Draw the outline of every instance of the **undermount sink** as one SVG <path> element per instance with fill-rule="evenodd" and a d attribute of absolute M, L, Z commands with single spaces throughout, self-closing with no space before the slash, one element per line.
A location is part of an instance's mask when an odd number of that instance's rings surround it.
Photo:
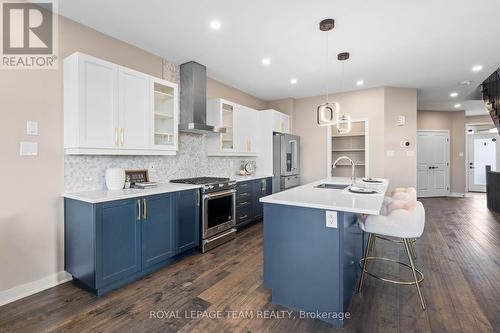
<path fill-rule="evenodd" d="M 322 183 L 324 184 L 320 184 L 314 187 L 317 187 L 315 188 L 332 189 L 344 189 L 350 186 L 347 184 L 340 184 Z"/>

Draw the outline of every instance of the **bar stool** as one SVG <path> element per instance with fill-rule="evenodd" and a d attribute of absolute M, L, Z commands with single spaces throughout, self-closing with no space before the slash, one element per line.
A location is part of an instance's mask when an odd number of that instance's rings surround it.
<path fill-rule="evenodd" d="M 402 204 L 401 199 L 399 204 L 402 208 L 388 210 L 386 216 L 380 215 L 371 215 L 367 217 L 365 221 L 359 219 L 359 224 L 362 230 L 369 234 L 368 241 L 365 250 L 364 256 L 360 261 L 360 266 L 362 269 L 361 276 L 358 285 L 358 292 L 361 292 L 363 284 L 365 278 L 365 274 L 386 282 L 403 285 L 415 285 L 421 304 L 423 310 L 426 309 L 425 302 L 420 288 L 420 284 L 424 278 L 423 273 L 415 267 L 414 259 L 414 251 L 412 247 L 411 241 L 421 236 L 423 232 L 425 224 L 425 210 L 422 204 L 417 201 L 408 201 Z M 404 245 L 409 261 L 409 265 L 400 261 L 388 258 L 375 256 L 370 256 L 376 237 L 384 239 L 388 237 L 399 239 Z M 413 281 L 394 280 L 378 276 L 368 271 L 368 261 L 387 261 L 399 264 L 412 270 Z"/>
<path fill-rule="evenodd" d="M 409 202 L 417 202 L 417 193 L 415 188 L 411 187 L 397 187 L 392 192 L 392 196 L 385 196 L 383 204 L 381 211 L 381 215 L 387 216 L 389 211 L 394 210 L 393 206 L 397 206 L 402 200 L 404 203 Z M 416 239 L 409 239 L 410 250 L 413 258 L 415 261 L 417 258 L 415 247 Z M 375 239 L 376 238 L 388 241 L 399 244 L 404 244 L 403 240 L 398 240 L 393 238 L 385 237 L 379 235 L 375 235 Z M 374 246 L 373 242 L 372 249 Z"/>

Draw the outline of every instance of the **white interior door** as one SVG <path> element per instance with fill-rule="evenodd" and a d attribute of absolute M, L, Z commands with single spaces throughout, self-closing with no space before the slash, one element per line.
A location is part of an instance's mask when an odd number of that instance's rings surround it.
<path fill-rule="evenodd" d="M 478 192 L 486 192 L 486 175 L 485 166 L 490 165 L 493 170 L 497 171 L 497 152 L 498 134 L 474 134 L 469 136 L 468 145 L 469 143 L 468 152 L 468 190 Z"/>
<path fill-rule="evenodd" d="M 418 196 L 422 197 L 439 196 L 449 195 L 449 133 L 446 131 L 418 131 L 417 156 L 417 188 Z"/>

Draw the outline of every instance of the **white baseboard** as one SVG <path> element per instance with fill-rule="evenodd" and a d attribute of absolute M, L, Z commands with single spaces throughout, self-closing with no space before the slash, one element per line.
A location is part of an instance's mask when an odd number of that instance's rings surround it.
<path fill-rule="evenodd" d="M 461 197 L 461 198 L 465 197 L 465 193 L 452 192 L 447 196 L 452 197 Z"/>
<path fill-rule="evenodd" d="M 72 280 L 72 276 L 68 273 L 63 271 L 57 273 L 38 280 L 17 286 L 0 292 L 0 306 L 4 305 L 39 292 L 44 290 L 58 285 L 68 281 Z"/>

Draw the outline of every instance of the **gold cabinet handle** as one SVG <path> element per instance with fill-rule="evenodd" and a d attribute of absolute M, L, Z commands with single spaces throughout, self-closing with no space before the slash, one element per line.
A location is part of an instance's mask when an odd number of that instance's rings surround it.
<path fill-rule="evenodd" d="M 143 208 L 142 217 L 143 219 L 147 219 L 147 200 L 144 198 L 142 199 L 143 203 Z"/>
<path fill-rule="evenodd" d="M 136 203 L 137 207 L 137 214 L 136 218 L 137 220 L 141 220 L 141 203 L 140 199 L 137 199 Z"/>
<path fill-rule="evenodd" d="M 122 146 L 123 148 L 124 144 L 124 128 L 120 128 L 120 146 Z"/>
<path fill-rule="evenodd" d="M 118 141 L 118 128 L 114 128 L 114 142 L 115 146 L 119 146 Z"/>
<path fill-rule="evenodd" d="M 196 203 L 199 208 L 200 204 L 200 192 L 198 191 L 196 192 L 197 196 L 196 195 L 197 200 Z"/>

